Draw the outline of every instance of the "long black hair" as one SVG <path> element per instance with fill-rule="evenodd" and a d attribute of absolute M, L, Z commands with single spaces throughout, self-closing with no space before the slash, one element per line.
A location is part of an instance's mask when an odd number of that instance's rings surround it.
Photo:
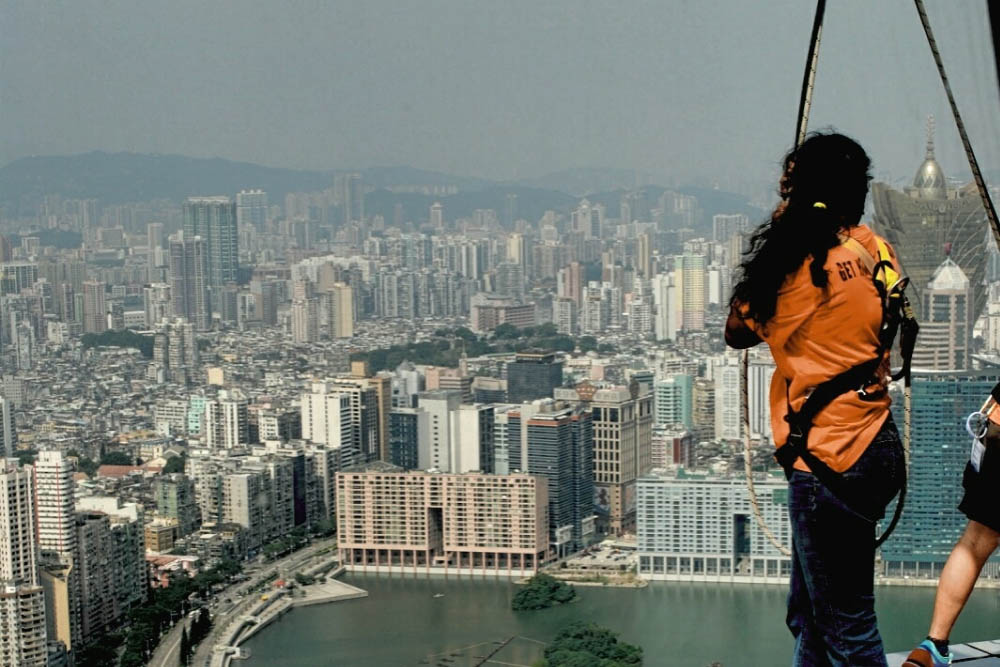
<path fill-rule="evenodd" d="M 760 325 L 765 325 L 774 316 L 778 291 L 789 274 L 799 269 L 810 256 L 811 283 L 823 289 L 829 284 L 825 266 L 828 250 L 839 243 L 838 231 L 858 224 L 863 213 L 870 179 L 870 159 L 857 142 L 841 134 L 830 132 L 815 132 L 785 156 L 779 191 L 782 200 L 771 215 L 752 235 L 741 266 L 740 278 L 734 288 L 730 304 Z"/>

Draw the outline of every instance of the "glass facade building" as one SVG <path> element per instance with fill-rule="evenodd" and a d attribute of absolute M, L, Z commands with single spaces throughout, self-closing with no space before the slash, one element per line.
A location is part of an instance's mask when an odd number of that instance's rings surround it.
<path fill-rule="evenodd" d="M 966 525 L 967 519 L 957 508 L 963 496 L 962 475 L 970 456 L 971 440 L 965 429 L 966 416 L 980 408 L 1000 378 L 1000 371 L 978 372 L 932 372 L 914 374 L 912 386 L 912 418 L 908 489 L 903 515 L 897 529 L 882 548 L 884 574 L 905 577 L 936 577 Z M 892 409 L 899 429 L 903 431 L 903 396 L 895 395 Z M 984 572 L 988 576 L 996 574 L 996 563 L 990 563 Z M 886 517 L 891 516 L 892 508 L 888 508 Z"/>
<path fill-rule="evenodd" d="M 563 377 L 563 363 L 557 360 L 554 352 L 518 352 L 514 362 L 507 364 L 507 402 L 518 404 L 542 398 L 551 398 L 555 388 L 562 385 Z"/>

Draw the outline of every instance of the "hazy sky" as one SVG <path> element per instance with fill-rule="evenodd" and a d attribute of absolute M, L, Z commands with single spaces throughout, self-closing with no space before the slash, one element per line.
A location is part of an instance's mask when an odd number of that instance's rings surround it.
<path fill-rule="evenodd" d="M 729 188 L 771 180 L 777 159 L 793 138 L 794 117 L 814 4 L 805 0 L 651 1 L 522 0 L 197 1 L 0 0 L 0 164 L 25 155 L 75 153 L 94 149 L 215 156 L 287 167 L 346 168 L 399 164 L 499 179 L 525 178 L 568 167 L 601 166 L 636 168 L 661 180 L 712 179 Z M 943 94 L 912 3 L 908 0 L 839 0 L 828 7 L 812 126 L 833 125 L 858 137 L 873 156 L 879 175 L 910 178 L 923 156 L 924 116 L 937 113 L 940 160 L 949 173 L 961 173 L 962 157 Z M 929 0 L 931 17 L 983 163 L 1000 166 L 1000 108 L 983 1 Z"/>

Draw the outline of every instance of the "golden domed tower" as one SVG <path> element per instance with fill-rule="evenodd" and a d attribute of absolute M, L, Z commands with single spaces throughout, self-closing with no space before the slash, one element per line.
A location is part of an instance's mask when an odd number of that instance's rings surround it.
<path fill-rule="evenodd" d="M 915 176 L 912 186 L 899 191 L 882 182 L 873 183 L 872 195 L 875 212 L 873 221 L 875 231 L 886 238 L 896 249 L 904 272 L 911 280 L 909 289 L 911 302 L 918 311 L 922 309 L 924 291 L 938 268 L 947 256 L 957 264 L 969 279 L 974 301 L 971 315 L 973 323 L 985 304 L 986 292 L 981 288 L 985 273 L 988 224 L 981 200 L 973 183 L 960 188 L 949 188 L 943 172 L 934 155 L 934 123 L 932 115 L 928 121 L 926 155 Z"/>

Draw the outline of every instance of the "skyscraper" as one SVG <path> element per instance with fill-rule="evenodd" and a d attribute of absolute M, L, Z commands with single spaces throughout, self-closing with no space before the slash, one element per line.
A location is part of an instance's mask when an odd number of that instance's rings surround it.
<path fill-rule="evenodd" d="M 315 342 L 319 337 L 319 304 L 316 298 L 293 301 L 291 309 L 291 326 L 293 342 L 298 343 Z"/>
<path fill-rule="evenodd" d="M 561 361 L 557 361 L 555 353 L 551 351 L 535 350 L 527 350 L 516 354 L 514 362 L 507 364 L 508 401 L 515 404 L 542 398 L 551 398 L 555 388 L 561 386 L 563 381 L 563 365 Z"/>
<path fill-rule="evenodd" d="M 593 412 L 595 503 L 597 507 L 598 528 L 607 533 L 618 535 L 635 530 L 636 494 L 635 481 L 651 469 L 651 454 L 653 411 L 653 397 L 651 393 L 645 393 L 639 383 L 633 382 L 631 386 L 599 389 L 593 394 L 590 405 Z"/>
<path fill-rule="evenodd" d="M 748 216 L 741 214 L 717 214 L 713 216 L 713 235 L 712 240 L 718 242 L 728 242 L 734 235 L 743 233 L 747 231 L 750 225 Z"/>
<path fill-rule="evenodd" d="M 930 283 L 934 273 L 946 256 L 959 265 L 974 287 L 982 284 L 988 254 L 985 247 L 988 228 L 982 203 L 975 187 L 949 188 L 943 170 L 935 159 L 933 137 L 933 117 L 929 121 L 925 159 L 918 169 L 912 185 L 901 192 L 879 182 L 872 184 L 872 197 L 875 211 L 874 228 L 893 245 L 899 256 L 904 274 L 910 278 L 910 298 L 919 317 L 923 319 L 924 291 Z M 971 316 L 974 322 L 985 304 L 986 290 L 976 290 Z"/>
<path fill-rule="evenodd" d="M 430 207 L 429 214 L 429 223 L 431 228 L 435 230 L 440 230 L 444 228 L 443 210 L 443 206 L 440 202 L 436 202 Z"/>
<path fill-rule="evenodd" d="M 4 535 L 0 542 L 0 662 L 5 665 L 24 667 L 44 667 L 47 663 L 47 638 L 44 593 L 39 581 L 35 536 L 33 475 L 30 467 L 18 468 L 15 460 L 0 458 L 0 535 Z"/>
<path fill-rule="evenodd" d="M 84 293 L 83 306 L 84 313 L 83 322 L 83 333 L 101 333 L 107 330 L 107 310 L 105 296 L 106 286 L 104 282 L 98 281 L 88 281 L 83 284 Z"/>
<path fill-rule="evenodd" d="M 11 401 L 4 396 L 0 396 L 0 458 L 14 456 L 17 441 L 14 414 L 14 407 Z"/>
<path fill-rule="evenodd" d="M 635 267 L 637 272 L 640 277 L 647 280 L 653 278 L 652 265 L 653 267 L 652 248 L 652 240 L 649 233 L 643 233 L 638 235 L 636 246 L 636 260 Z"/>
<path fill-rule="evenodd" d="M 35 480 L 37 536 L 39 550 L 45 566 L 41 572 L 41 582 L 45 590 L 46 608 L 50 639 L 60 640 L 69 650 L 83 640 L 81 622 L 81 594 L 78 567 L 79 561 L 78 540 L 75 511 L 74 472 L 71 462 L 60 451 L 44 450 L 39 453 L 34 466 Z"/>
<path fill-rule="evenodd" d="M 313 382 L 309 392 L 301 394 L 301 408 L 302 438 L 308 441 L 346 450 L 356 449 L 354 438 L 354 427 L 352 419 L 351 398 L 347 393 L 339 392 L 327 383 Z"/>
<path fill-rule="evenodd" d="M 206 401 L 205 408 L 205 429 L 204 438 L 206 446 L 213 448 L 228 449 L 243 447 L 249 443 L 249 432 L 248 401 L 245 395 L 238 390 L 220 390 L 217 399 Z"/>
<path fill-rule="evenodd" d="M 267 193 L 262 190 L 243 190 L 236 194 L 236 216 L 239 227 L 252 226 L 258 230 L 263 230 L 267 221 L 268 207 Z"/>
<path fill-rule="evenodd" d="M 714 409 L 715 417 L 714 438 L 728 440 L 739 440 L 742 433 L 740 414 L 741 376 L 737 357 L 726 356 L 714 370 Z"/>
<path fill-rule="evenodd" d="M 328 330 L 331 338 L 351 338 L 354 333 L 354 325 L 355 315 L 353 291 L 352 287 L 343 283 L 335 283 L 327 293 L 327 306 Z"/>
<path fill-rule="evenodd" d="M 966 370 L 971 364 L 973 319 L 972 312 L 972 295 L 968 278 L 959 266 L 947 257 L 934 273 L 923 294 L 920 324 L 919 343 L 913 352 L 913 367 L 924 370 Z"/>
<path fill-rule="evenodd" d="M 567 298 L 572 299 L 576 304 L 578 308 L 582 302 L 584 280 L 583 282 L 584 273 L 582 265 L 578 262 L 571 262 L 570 264 L 559 270 L 557 277 L 557 296 L 561 298 Z"/>
<path fill-rule="evenodd" d="M 179 232 L 169 240 L 169 269 L 171 292 L 175 315 L 186 319 L 199 331 L 208 330 L 211 322 L 211 312 L 209 298 L 207 246 L 203 238 L 198 236 L 185 236 L 184 232 Z"/>
<path fill-rule="evenodd" d="M 677 320 L 681 329 L 685 331 L 696 331 L 703 330 L 707 298 L 706 269 L 706 258 L 704 254 L 685 253 L 675 257 L 674 283 L 677 296 L 678 316 Z"/>
<path fill-rule="evenodd" d="M 239 264 L 238 234 L 236 204 L 228 197 L 223 196 L 214 197 L 192 197 L 186 201 L 183 208 L 184 234 L 189 237 L 200 236 L 204 240 L 207 254 L 207 266 L 208 286 L 213 292 L 223 287 L 226 283 L 237 281 Z"/>
<path fill-rule="evenodd" d="M 980 408 L 1000 378 L 997 372 L 960 371 L 915 373 L 912 382 L 911 435 L 908 484 L 905 510 L 895 532 L 882 548 L 882 559 L 886 574 L 896 577 L 936 577 L 966 525 L 967 519 L 957 508 L 963 494 L 961 482 L 963 471 L 969 459 L 970 439 L 965 429 L 966 416 Z M 892 407 L 897 424 L 903 425 L 903 397 L 895 397 Z M 995 567 L 1000 560 L 995 554 L 989 567 Z"/>
<path fill-rule="evenodd" d="M 673 273 L 660 273 L 651 280 L 654 307 L 653 324 L 655 336 L 657 341 L 676 340 L 677 332 L 680 328 L 678 301 Z"/>
<path fill-rule="evenodd" d="M 550 542 L 560 556 L 583 549 L 592 539 L 595 529 L 594 505 L 595 475 L 594 471 L 595 435 L 591 411 L 580 404 L 570 406 L 561 401 L 537 400 L 507 409 L 497 424 L 497 438 L 504 453 L 497 457 L 507 459 L 506 467 L 510 473 L 522 472 L 545 477 L 548 489 Z"/>

